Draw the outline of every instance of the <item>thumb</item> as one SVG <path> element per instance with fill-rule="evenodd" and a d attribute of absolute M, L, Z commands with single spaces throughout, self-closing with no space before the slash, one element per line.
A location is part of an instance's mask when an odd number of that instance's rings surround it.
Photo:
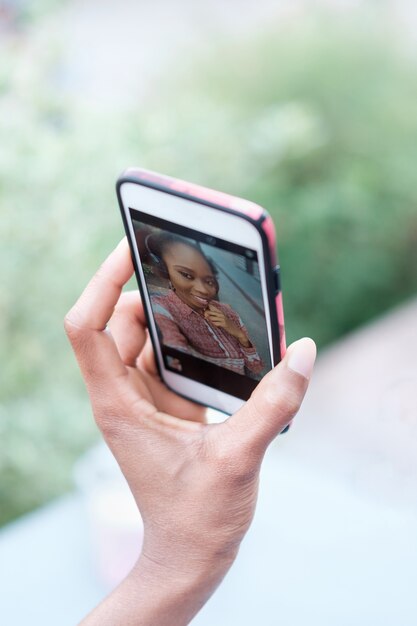
<path fill-rule="evenodd" d="M 307 389 L 316 357 L 316 347 L 314 341 L 308 338 L 304 338 L 295 342 L 289 347 L 283 360 L 270 372 L 261 381 L 243 407 L 228 419 L 226 423 L 231 428 L 235 440 L 248 444 L 252 451 L 263 454 L 270 443 L 290 422 L 298 411 Z"/>

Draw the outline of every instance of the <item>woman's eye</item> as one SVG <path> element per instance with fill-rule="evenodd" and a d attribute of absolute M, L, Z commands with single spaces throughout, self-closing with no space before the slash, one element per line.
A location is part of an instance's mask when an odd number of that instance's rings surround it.
<path fill-rule="evenodd" d="M 190 274 L 185 272 L 180 271 L 179 273 L 185 278 L 189 280 L 190 280 L 194 277 Z"/>

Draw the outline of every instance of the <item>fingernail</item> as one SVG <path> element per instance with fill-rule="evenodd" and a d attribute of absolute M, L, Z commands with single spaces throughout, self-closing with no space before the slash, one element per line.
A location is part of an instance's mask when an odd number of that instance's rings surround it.
<path fill-rule="evenodd" d="M 316 346 L 313 340 L 309 338 L 303 338 L 292 344 L 288 349 L 288 360 L 287 365 L 290 369 L 308 379 L 310 378 L 314 365 L 316 357 Z"/>

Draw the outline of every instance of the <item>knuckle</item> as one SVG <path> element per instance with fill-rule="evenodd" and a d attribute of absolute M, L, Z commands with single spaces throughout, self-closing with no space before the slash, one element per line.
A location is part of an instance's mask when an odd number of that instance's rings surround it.
<path fill-rule="evenodd" d="M 74 318 L 74 310 L 73 308 L 64 316 L 64 329 L 68 338 L 69 338 L 71 342 L 78 337 L 81 333 L 81 328 L 76 322 Z"/>
<path fill-rule="evenodd" d="M 216 451 L 215 461 L 215 465 L 216 473 L 225 476 L 235 474 L 238 470 L 239 465 L 238 461 L 235 457 L 236 455 L 232 454 L 228 447 L 222 446 Z"/>
<path fill-rule="evenodd" d="M 295 416 L 299 409 L 303 395 L 304 395 L 299 388 L 289 383 L 283 383 L 278 394 L 272 388 L 271 390 L 267 389 L 263 395 L 262 401 L 266 406 L 265 408 L 270 409 L 286 417 L 291 418 Z"/>
<path fill-rule="evenodd" d="M 157 411 L 156 407 L 152 404 L 147 399 L 143 397 L 139 397 L 134 399 L 130 404 L 130 412 L 135 420 L 140 419 L 152 419 L 156 415 Z"/>
<path fill-rule="evenodd" d="M 286 389 L 284 392 L 282 402 L 282 409 L 288 418 L 293 418 L 299 410 L 300 406 L 300 398 L 299 394 L 292 389 Z"/>
<path fill-rule="evenodd" d="M 77 318 L 71 310 L 64 319 L 64 328 L 68 339 L 78 359 L 82 357 L 87 360 L 91 357 L 92 347 L 89 338 L 89 331 L 79 323 L 77 323 Z"/>

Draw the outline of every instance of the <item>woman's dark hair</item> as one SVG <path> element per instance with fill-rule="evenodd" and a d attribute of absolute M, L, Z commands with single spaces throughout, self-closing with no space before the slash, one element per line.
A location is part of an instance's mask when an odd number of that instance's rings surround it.
<path fill-rule="evenodd" d="M 151 234 L 146 237 L 145 244 L 152 260 L 152 263 L 161 277 L 169 279 L 169 273 L 163 258 L 164 254 L 172 245 L 181 244 L 185 245 L 197 251 L 207 262 L 216 280 L 217 287 L 217 291 L 220 289 L 217 281 L 218 271 L 213 261 L 204 253 L 199 244 L 188 239 L 172 233 L 162 233 L 160 234 Z"/>

